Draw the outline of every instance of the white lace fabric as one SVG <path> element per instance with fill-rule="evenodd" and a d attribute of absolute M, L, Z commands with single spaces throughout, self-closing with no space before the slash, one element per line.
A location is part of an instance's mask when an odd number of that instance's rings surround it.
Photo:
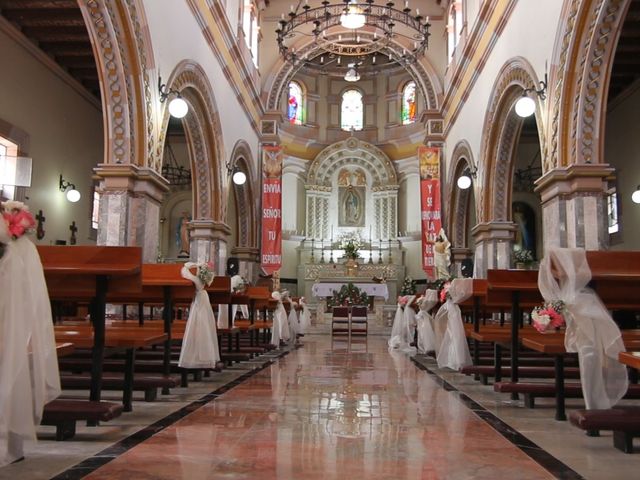
<path fill-rule="evenodd" d="M 410 295 L 405 297 L 407 301 L 404 307 L 398 304 L 390 338 L 388 344 L 389 348 L 394 349 L 399 349 L 410 353 L 415 352 L 416 349 L 410 345 L 413 340 L 413 334 L 416 324 L 416 315 L 411 305 L 416 297 L 415 295 Z"/>
<path fill-rule="evenodd" d="M 429 351 L 435 351 L 435 335 L 433 325 L 434 318 L 429 312 L 438 302 L 438 290 L 428 289 L 418 303 L 420 309 L 416 317 L 418 336 L 417 348 L 420 353 L 425 353 Z"/>
<path fill-rule="evenodd" d="M 437 363 L 440 368 L 447 367 L 457 371 L 464 366 L 471 365 L 472 362 L 464 329 L 459 303 L 469 298 L 473 292 L 473 279 L 465 278 L 459 278 L 452 281 L 448 292 L 449 297 L 436 314 L 434 322 L 434 329 L 436 341 Z"/>
<path fill-rule="evenodd" d="M 579 357 L 581 384 L 587 409 L 608 409 L 615 405 L 626 393 L 628 386 L 626 367 L 618 362 L 618 354 L 625 349 L 619 329 L 595 292 L 586 287 L 592 276 L 584 249 L 572 249 L 557 248 L 549 250 L 539 266 L 538 287 L 545 301 L 550 302 L 560 300 L 564 302 L 566 327 L 565 336 L 565 348 L 567 352 L 577 352 Z"/>
<path fill-rule="evenodd" d="M 220 359 L 216 327 L 216 320 L 204 285 L 200 279 L 189 270 L 199 264 L 187 261 L 181 270 L 182 277 L 193 282 L 196 292 L 189 311 L 189 315 L 183 339 L 179 361 L 179 366 L 183 368 L 215 368 Z"/>

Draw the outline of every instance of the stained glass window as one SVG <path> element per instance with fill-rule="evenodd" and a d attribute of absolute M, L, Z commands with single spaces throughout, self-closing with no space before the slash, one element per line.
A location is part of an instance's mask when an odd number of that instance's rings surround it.
<path fill-rule="evenodd" d="M 402 92 L 402 101 L 401 116 L 403 125 L 414 123 L 416 119 L 416 111 L 417 107 L 416 102 L 416 84 L 413 80 L 407 83 Z"/>
<path fill-rule="evenodd" d="M 363 126 L 363 102 L 362 93 L 356 90 L 347 90 L 342 94 L 341 115 L 341 128 L 344 130 L 362 130 Z"/>
<path fill-rule="evenodd" d="M 287 109 L 287 115 L 291 124 L 301 125 L 303 122 L 303 95 L 301 86 L 295 82 L 290 82 Z"/>

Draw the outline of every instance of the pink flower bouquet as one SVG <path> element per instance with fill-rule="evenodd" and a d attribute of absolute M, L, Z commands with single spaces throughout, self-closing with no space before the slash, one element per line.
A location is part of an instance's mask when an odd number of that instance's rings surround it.
<path fill-rule="evenodd" d="M 564 311 L 565 307 L 563 301 L 557 301 L 553 302 L 547 302 L 541 307 L 536 307 L 532 312 L 531 317 L 534 328 L 541 333 L 549 333 L 564 326 L 565 326 Z"/>
<path fill-rule="evenodd" d="M 12 238 L 16 240 L 34 229 L 36 225 L 33 215 L 29 212 L 28 208 L 24 203 L 15 201 L 9 201 L 2 204 L 4 210 L 2 213 L 3 218 L 6 223 L 8 231 Z"/>

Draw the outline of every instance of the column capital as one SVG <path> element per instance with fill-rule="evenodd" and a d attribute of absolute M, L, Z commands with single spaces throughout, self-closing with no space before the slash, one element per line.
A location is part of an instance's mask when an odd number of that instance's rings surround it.
<path fill-rule="evenodd" d="M 241 260 L 252 262 L 256 261 L 258 259 L 260 252 L 258 248 L 252 247 L 242 247 L 238 246 L 231 249 L 231 255 Z"/>
<path fill-rule="evenodd" d="M 231 230 L 229 226 L 224 223 L 208 219 L 194 219 L 189 222 L 189 228 L 191 232 L 190 236 L 191 238 L 214 239 L 221 239 L 226 241 L 227 237 L 231 234 Z"/>
<path fill-rule="evenodd" d="M 553 198 L 561 196 L 566 197 L 581 193 L 604 193 L 606 190 L 606 179 L 613 174 L 614 169 L 607 164 L 575 164 L 567 167 L 555 168 L 547 172 L 535 182 L 536 186 L 535 191 L 541 195 L 541 203 L 544 204 Z"/>
<path fill-rule="evenodd" d="M 147 167 L 141 167 L 131 164 L 99 164 L 94 170 L 96 178 L 101 181 L 100 190 L 103 192 L 130 192 L 137 196 L 145 196 L 160 204 L 165 193 L 169 191 L 169 182 L 154 170 Z"/>
<path fill-rule="evenodd" d="M 471 232 L 476 242 L 483 241 L 494 240 L 513 241 L 518 226 L 512 222 L 484 222 L 476 225 L 472 228 Z"/>

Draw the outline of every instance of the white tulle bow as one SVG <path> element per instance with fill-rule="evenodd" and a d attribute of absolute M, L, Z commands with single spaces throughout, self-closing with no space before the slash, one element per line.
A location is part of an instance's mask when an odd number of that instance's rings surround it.
<path fill-rule="evenodd" d="M 434 330 L 436 342 L 437 362 L 440 368 L 446 367 L 457 370 L 472 363 L 463 325 L 461 313 L 458 304 L 471 296 L 473 292 L 473 279 L 464 278 L 453 280 L 448 291 L 448 298 L 438 311 L 434 321 Z"/>

